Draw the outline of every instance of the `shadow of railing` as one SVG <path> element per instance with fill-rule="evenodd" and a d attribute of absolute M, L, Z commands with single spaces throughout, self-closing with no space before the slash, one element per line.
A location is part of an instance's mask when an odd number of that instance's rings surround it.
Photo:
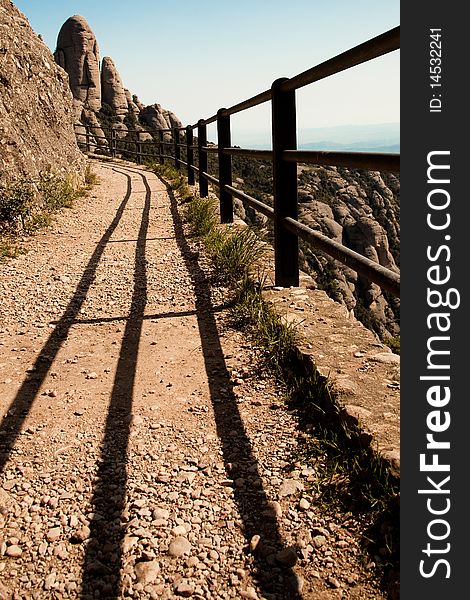
<path fill-rule="evenodd" d="M 125 507 L 127 474 L 127 457 L 134 387 L 137 369 L 138 351 L 147 300 L 146 246 L 151 202 L 151 189 L 144 174 L 139 173 L 144 183 L 146 192 L 141 222 L 136 247 L 134 269 L 134 286 L 130 309 L 123 336 L 105 427 L 100 464 L 95 482 L 92 503 L 93 519 L 90 524 L 90 538 L 86 547 L 83 570 L 82 589 L 82 598 L 93 598 L 98 590 L 101 597 L 112 599 L 121 597 L 122 544 L 125 532 L 121 519 Z M 128 177 L 127 173 L 118 170 Z"/>
<path fill-rule="evenodd" d="M 32 368 L 9 407 L 0 426 L 0 471 L 4 469 L 23 425 L 40 390 L 63 344 L 67 338 L 70 330 L 78 315 L 94 280 L 96 270 L 107 244 L 120 221 L 131 194 L 131 177 L 127 175 L 127 191 L 121 203 L 113 220 L 97 245 L 85 269 L 74 294 L 60 319 L 42 348 Z"/>
<path fill-rule="evenodd" d="M 176 239 L 194 288 L 198 326 L 218 435 L 220 441 L 227 474 L 232 480 L 243 479 L 246 483 L 240 487 L 235 485 L 233 489 L 234 499 L 242 522 L 243 532 L 248 550 L 250 541 L 254 535 L 260 535 L 261 541 L 253 557 L 255 569 L 254 575 L 262 593 L 284 600 L 301 600 L 302 596 L 296 589 L 296 580 L 292 568 L 283 566 L 274 559 L 275 553 L 285 548 L 275 519 L 267 516 L 269 512 L 268 498 L 262 484 L 257 460 L 252 451 L 252 444 L 243 422 L 225 361 L 217 324 L 212 306 L 209 282 L 187 242 L 177 205 L 177 201 L 171 189 L 165 181 L 160 179 L 167 187 L 170 198 L 171 209 Z M 220 388 L 227 390 L 222 401 L 215 401 L 221 398 Z"/>

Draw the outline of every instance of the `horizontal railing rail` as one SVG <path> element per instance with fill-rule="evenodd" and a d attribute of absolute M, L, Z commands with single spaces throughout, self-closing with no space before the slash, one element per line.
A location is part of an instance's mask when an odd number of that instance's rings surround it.
<path fill-rule="evenodd" d="M 221 108 L 215 115 L 191 125 L 158 130 L 158 140 L 156 132 L 127 130 L 138 139 L 128 140 L 111 128 L 105 137 L 108 152 L 115 157 L 119 150 L 123 155 L 134 156 L 139 164 L 145 158 L 154 158 L 163 163 L 165 159 L 173 160 L 177 168 L 186 167 L 188 183 L 193 185 L 197 173 L 200 197 L 208 197 L 208 183 L 215 185 L 219 192 L 221 223 L 233 222 L 233 198 L 236 198 L 274 222 L 275 285 L 285 287 L 299 285 L 299 238 L 367 278 L 397 297 L 400 295 L 400 275 L 299 222 L 297 195 L 297 164 L 341 166 L 356 169 L 400 173 L 400 155 L 395 153 L 339 152 L 297 149 L 296 101 L 295 94 L 296 90 L 399 49 L 400 45 L 400 28 L 396 27 L 291 78 L 278 79 L 266 90 L 229 108 Z M 272 150 L 263 150 L 233 147 L 231 141 L 231 116 L 266 102 L 271 102 L 272 138 Z M 273 208 L 232 185 L 232 157 L 244 157 L 272 162 L 273 168 Z M 98 128 L 80 126 L 77 137 L 83 136 L 86 140 L 81 145 L 89 150 L 91 146 L 104 138 L 93 134 Z M 217 123 L 217 145 L 207 144 L 207 125 Z M 218 178 L 208 172 L 208 155 L 218 155 Z M 141 142 L 140 135 L 150 133 L 153 139 Z M 172 148 L 172 154 L 164 154 L 164 147 Z M 194 164 L 195 150 L 198 157 L 198 165 Z M 171 141 L 164 138 L 166 134 L 171 136 Z M 180 157 L 183 150 L 186 157 Z"/>

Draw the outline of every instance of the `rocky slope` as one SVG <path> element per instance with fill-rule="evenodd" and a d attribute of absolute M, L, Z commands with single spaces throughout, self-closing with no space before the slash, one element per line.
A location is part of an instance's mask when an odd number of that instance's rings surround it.
<path fill-rule="evenodd" d="M 77 146 L 73 130 L 74 113 L 66 73 L 56 64 L 50 51 L 31 27 L 25 16 L 8 0 L 0 0 L 0 186 L 22 179 L 37 180 L 41 172 L 51 171 L 62 174 L 73 174 L 78 180 L 84 176 L 84 159 Z"/>
<path fill-rule="evenodd" d="M 143 141 L 151 136 L 145 131 L 171 128 L 182 124 L 171 111 L 163 109 L 158 103 L 146 107 L 125 86 L 111 57 L 106 57 L 100 62 L 98 42 L 94 33 L 83 16 L 76 15 L 69 18 L 63 25 L 58 35 L 57 46 L 54 54 L 56 62 L 69 74 L 70 87 L 73 95 L 75 123 L 92 128 L 97 145 L 106 146 L 107 142 L 104 134 L 103 127 L 112 125 L 120 138 L 127 138 L 129 129 L 136 129 L 142 132 L 140 138 Z"/>
<path fill-rule="evenodd" d="M 399 272 L 399 245 L 400 235 L 399 212 L 399 195 L 400 183 L 398 177 L 389 174 L 337 167 L 309 167 L 302 170 L 299 176 L 299 213 L 301 221 L 366 257 L 395 272 Z M 399 301 L 375 284 L 334 260 L 303 246 L 303 256 L 307 270 L 316 273 L 317 282 L 336 300 L 341 302 L 378 333 L 383 335 L 399 333 Z"/>

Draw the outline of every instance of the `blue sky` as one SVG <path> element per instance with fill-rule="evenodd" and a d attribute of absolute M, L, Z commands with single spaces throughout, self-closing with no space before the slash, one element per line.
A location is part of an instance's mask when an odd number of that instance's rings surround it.
<path fill-rule="evenodd" d="M 185 125 L 212 116 L 221 107 L 228 107 L 269 88 L 273 80 L 294 75 L 400 24 L 399 0 L 238 0 L 234 2 L 219 0 L 141 0 L 134 2 L 127 0 L 14 0 L 15 4 L 28 18 L 34 30 L 42 35 L 47 45 L 54 51 L 60 27 L 67 18 L 75 14 L 84 16 L 97 36 L 101 56 L 112 56 L 126 88 L 139 95 L 145 105 L 156 102 L 175 112 Z M 399 50 L 386 56 L 309 86 L 298 91 L 298 128 L 306 128 L 352 124 L 399 122 Z M 270 127 L 268 106 L 262 106 L 234 117 L 234 131 L 258 130 L 263 132 Z"/>

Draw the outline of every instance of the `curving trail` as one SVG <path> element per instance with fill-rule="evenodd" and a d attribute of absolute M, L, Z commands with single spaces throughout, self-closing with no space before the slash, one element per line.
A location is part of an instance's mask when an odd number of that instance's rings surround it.
<path fill-rule="evenodd" d="M 154 174 L 126 163 L 92 163 L 100 184 L 70 210 L 63 211 L 51 228 L 23 242 L 29 252 L 0 266 L 0 472 L 0 598 L 167 598 L 190 597 L 199 599 L 262 598 L 275 600 L 348 598 L 360 600 L 385 598 L 359 561 L 354 520 L 343 515 L 324 517 L 307 488 L 315 473 L 290 459 L 299 437 L 294 418 L 283 409 L 272 382 L 256 373 L 253 348 L 242 335 L 226 327 L 223 299 L 211 288 L 180 216 L 178 202 Z"/>

